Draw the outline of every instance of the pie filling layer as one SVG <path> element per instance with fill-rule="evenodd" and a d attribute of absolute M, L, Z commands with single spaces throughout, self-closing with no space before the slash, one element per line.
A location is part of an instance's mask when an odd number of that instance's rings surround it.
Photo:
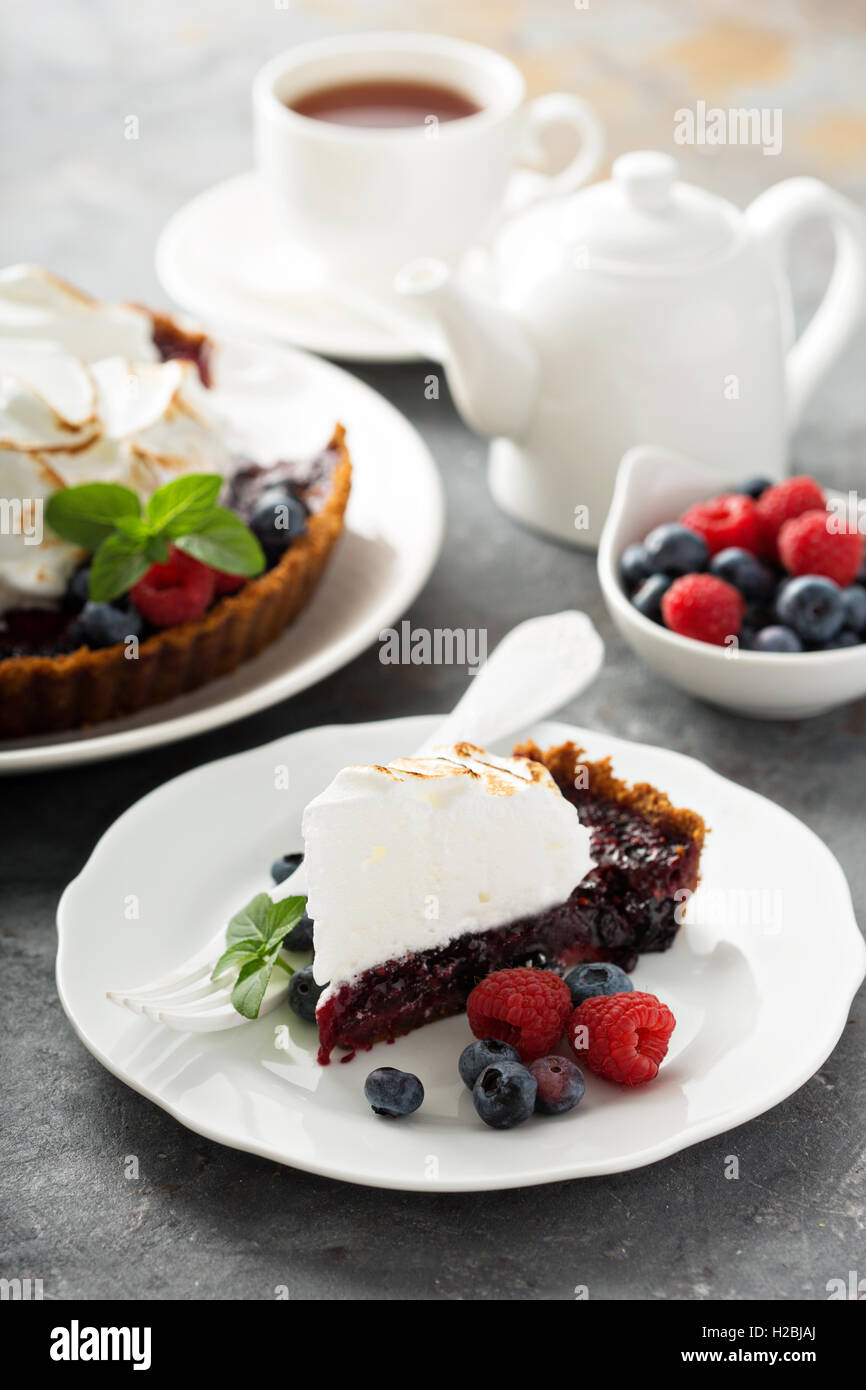
<path fill-rule="evenodd" d="M 587 762 L 578 747 L 568 743 L 544 753 L 529 743 L 514 752 L 545 764 L 592 834 L 594 867 L 561 905 L 483 932 L 466 934 L 443 946 L 384 962 L 329 993 L 316 1013 L 320 1037 L 319 1062 L 326 1065 L 334 1048 L 369 1049 L 376 1041 L 391 1040 L 431 1021 L 461 1012 L 474 985 L 494 970 L 525 964 L 543 965 L 554 969 L 585 961 L 612 961 L 631 971 L 640 953 L 666 950 L 672 943 L 682 918 L 683 894 L 696 888 L 705 829 L 702 819 L 694 812 L 673 807 L 666 796 L 647 784 L 631 787 L 612 776 L 609 761 Z"/>

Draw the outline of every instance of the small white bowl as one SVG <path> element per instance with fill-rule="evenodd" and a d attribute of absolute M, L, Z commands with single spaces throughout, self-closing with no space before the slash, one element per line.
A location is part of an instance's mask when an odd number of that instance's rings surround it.
<path fill-rule="evenodd" d="M 719 472 L 659 446 L 642 445 L 629 450 L 620 464 L 612 503 L 601 537 L 597 563 L 601 587 L 609 611 L 621 635 L 650 666 L 691 694 L 743 715 L 768 719 L 811 717 L 866 695 L 866 645 L 825 652 L 799 653 L 762 653 L 712 645 L 680 636 L 643 616 L 630 602 L 619 574 L 620 557 L 629 543 L 642 540 L 656 524 L 676 520 L 687 506 L 720 492 Z"/>

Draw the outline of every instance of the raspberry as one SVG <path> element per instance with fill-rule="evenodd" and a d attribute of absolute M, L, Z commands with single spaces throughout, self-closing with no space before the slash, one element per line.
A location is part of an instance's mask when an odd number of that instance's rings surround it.
<path fill-rule="evenodd" d="M 864 539 L 856 530 L 829 530 L 831 518 L 828 511 L 815 509 L 784 522 L 778 534 L 777 542 L 780 559 L 791 575 L 815 574 L 831 579 L 844 589 L 855 580 L 863 555 Z"/>
<path fill-rule="evenodd" d="M 665 1055 L 676 1021 L 670 1009 L 651 993 L 635 992 L 610 996 L 595 996 L 587 1000 L 574 1011 L 569 1028 L 569 1040 L 577 1056 L 589 1069 L 611 1081 L 630 1086 L 641 1084 L 654 1078 Z"/>
<path fill-rule="evenodd" d="M 745 601 L 739 592 L 731 585 L 709 574 L 692 574 L 677 578 L 663 596 L 661 606 L 664 623 L 671 630 L 683 636 L 717 645 L 724 645 L 727 638 L 739 633 L 745 612 Z"/>
<path fill-rule="evenodd" d="M 804 476 L 790 478 L 767 489 L 756 503 L 760 529 L 760 547 L 763 554 L 771 560 L 778 560 L 777 537 L 783 523 L 808 511 L 825 508 L 825 498 L 822 490 L 814 479 Z"/>
<path fill-rule="evenodd" d="M 130 590 L 130 597 L 141 615 L 155 627 L 163 628 L 201 617 L 213 599 L 215 587 L 215 571 L 172 546 L 167 562 L 154 564 Z"/>
<path fill-rule="evenodd" d="M 527 967 L 517 967 L 494 972 L 473 989 L 467 1001 L 468 1020 L 473 1034 L 480 1039 L 497 1039 L 516 1047 L 524 1064 L 543 1056 L 552 1049 L 562 1036 L 572 1011 L 570 990 L 564 981 L 553 972 Z"/>
<path fill-rule="evenodd" d="M 730 493 L 720 495 L 708 501 L 694 504 L 683 513 L 680 519 L 681 524 L 702 536 L 706 542 L 711 556 L 732 546 L 755 553 L 758 548 L 761 534 L 756 504 L 752 498 L 742 494 Z"/>
<path fill-rule="evenodd" d="M 217 597 L 234 593 L 241 589 L 247 582 L 247 576 L 231 574 L 222 571 L 214 570 L 215 586 L 214 592 Z"/>

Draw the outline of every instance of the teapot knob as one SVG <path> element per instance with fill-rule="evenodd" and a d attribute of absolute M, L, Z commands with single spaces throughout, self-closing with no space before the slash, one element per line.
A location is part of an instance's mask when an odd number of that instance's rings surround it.
<path fill-rule="evenodd" d="M 677 180 L 678 172 L 677 161 L 670 155 L 655 151 L 633 151 L 617 158 L 612 167 L 612 175 L 615 182 L 623 188 L 626 197 L 633 206 L 642 211 L 653 213 L 665 211 L 671 205 L 671 192 Z"/>

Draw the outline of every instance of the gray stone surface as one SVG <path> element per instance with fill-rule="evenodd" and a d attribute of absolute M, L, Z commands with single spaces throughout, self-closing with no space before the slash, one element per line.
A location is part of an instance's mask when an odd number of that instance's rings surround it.
<path fill-rule="evenodd" d="M 641 1171 L 545 1188 L 476 1195 L 414 1195 L 354 1188 L 273 1165 L 200 1139 L 104 1071 L 71 1034 L 56 997 L 53 976 L 55 902 L 102 832 L 128 804 L 178 772 L 311 724 L 444 710 L 460 693 L 462 674 L 448 667 L 384 670 L 370 650 L 340 673 L 291 701 L 231 727 L 145 756 L 86 769 L 6 781 L 0 787 L 2 866 L 2 1117 L 0 1123 L 0 1275 L 42 1276 L 47 1297 L 260 1299 L 284 1283 L 295 1298 L 568 1299 L 579 1283 L 596 1299 L 823 1299 L 827 1280 L 864 1266 L 864 1006 L 860 998 L 834 1056 L 794 1097 L 748 1125 Z M 94 291 L 165 302 L 151 271 L 152 241 L 169 212 L 207 182 L 244 167 L 247 157 L 246 84 L 255 65 L 282 42 L 319 29 L 303 6 L 254 19 L 252 8 L 219 4 L 194 12 L 199 38 L 183 37 L 180 14 L 164 1 L 152 7 L 39 5 L 5 48 L 9 74 L 1 89 L 21 135 L 6 155 L 6 176 L 16 194 L 0 229 L 1 260 L 40 260 Z M 448 491 L 448 534 L 442 560 L 409 615 L 417 626 L 487 626 L 491 643 L 520 618 L 567 605 L 587 609 L 608 642 L 608 664 L 596 686 L 567 715 L 595 728 L 680 749 L 785 805 L 825 839 L 845 867 L 860 915 L 866 907 L 862 804 L 866 702 L 804 724 L 766 724 L 737 719 L 691 701 L 642 667 L 613 634 L 599 595 L 592 560 L 518 529 L 494 510 L 484 489 L 482 445 L 459 424 L 448 401 L 425 401 L 421 366 L 361 371 L 419 426 L 437 457 Z M 861 334 L 812 407 L 794 443 L 794 466 L 844 486 L 861 484 L 866 453 L 866 334 Z M 798 303 L 808 307 L 827 264 L 820 237 L 797 256 Z M 129 111 L 141 114 L 143 137 L 134 151 L 122 141 L 119 124 Z M 725 1181 L 722 1168 L 730 1153 L 740 1159 L 740 1180 Z M 124 1179 L 123 1158 L 139 1156 L 141 1180 Z"/>

